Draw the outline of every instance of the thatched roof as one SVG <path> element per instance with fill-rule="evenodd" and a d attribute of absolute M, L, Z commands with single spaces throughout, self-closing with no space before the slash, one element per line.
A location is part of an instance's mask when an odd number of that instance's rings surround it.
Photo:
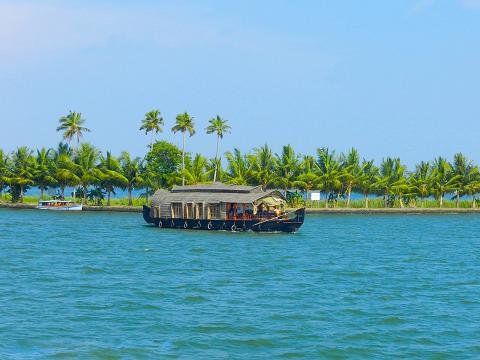
<path fill-rule="evenodd" d="M 153 197 L 152 206 L 158 206 L 167 203 L 188 203 L 192 202 L 199 203 L 243 203 L 248 204 L 253 203 L 261 199 L 269 196 L 273 196 L 278 199 L 285 200 L 282 194 L 276 190 L 270 191 L 262 191 L 260 186 L 246 186 L 230 185 L 219 183 L 213 184 L 208 184 L 184 186 L 175 186 L 172 191 L 162 190 L 157 190 Z"/>
<path fill-rule="evenodd" d="M 241 193 L 262 192 L 261 186 L 253 186 L 241 185 L 225 184 L 218 182 L 214 183 L 208 184 L 202 184 L 182 186 L 174 186 L 171 191 L 174 192 L 210 192 Z"/>

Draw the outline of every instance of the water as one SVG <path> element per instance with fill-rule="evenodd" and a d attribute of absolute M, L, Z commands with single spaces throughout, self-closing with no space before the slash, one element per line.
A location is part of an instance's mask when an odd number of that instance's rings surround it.
<path fill-rule="evenodd" d="M 480 238 L 480 215 L 328 215 L 308 216 L 304 226 L 298 234 L 241 234 L 164 230 L 144 226 L 140 214 L 108 213 L 63 213 L 0 209 L 0 359 L 148 359 L 171 358 L 186 359 L 355 358 L 433 358 L 480 358 Z"/>

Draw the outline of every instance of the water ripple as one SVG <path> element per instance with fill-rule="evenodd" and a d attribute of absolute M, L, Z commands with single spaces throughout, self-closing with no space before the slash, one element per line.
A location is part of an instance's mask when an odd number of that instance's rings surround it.
<path fill-rule="evenodd" d="M 138 214 L 102 213 L 60 214 L 45 212 L 0 209 L 0 359 L 150 359 L 154 358 L 203 359 L 254 359 L 277 358 L 291 359 L 450 358 L 480 358 L 479 334 L 480 314 L 480 236 L 480 217 L 473 215 L 384 216 L 338 215 L 309 216 L 300 232 L 292 235 L 160 230 L 145 226 Z"/>

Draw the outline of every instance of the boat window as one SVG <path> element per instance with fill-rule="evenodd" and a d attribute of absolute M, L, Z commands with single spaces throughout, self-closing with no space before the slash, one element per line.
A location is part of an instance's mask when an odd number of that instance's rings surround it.
<path fill-rule="evenodd" d="M 185 218 L 190 219 L 192 219 L 194 214 L 193 213 L 193 204 L 191 203 L 187 203 L 189 204 L 185 204 Z"/>
<path fill-rule="evenodd" d="M 209 214 L 211 219 L 219 219 L 221 218 L 220 213 L 221 213 L 220 208 L 220 204 L 209 204 Z"/>
<path fill-rule="evenodd" d="M 180 203 L 173 203 L 172 206 L 173 214 L 173 218 L 183 218 L 183 213 L 182 204 Z"/>
<path fill-rule="evenodd" d="M 198 219 L 203 219 L 204 217 L 203 204 L 196 204 L 195 207 L 195 218 Z"/>
<path fill-rule="evenodd" d="M 227 219 L 232 219 L 236 220 L 237 218 L 238 208 L 238 204 L 236 203 L 227 203 L 226 206 L 226 211 Z"/>

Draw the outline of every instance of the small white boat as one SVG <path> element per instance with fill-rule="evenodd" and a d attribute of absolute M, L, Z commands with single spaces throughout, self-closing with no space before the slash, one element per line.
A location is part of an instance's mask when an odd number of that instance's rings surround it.
<path fill-rule="evenodd" d="M 38 206 L 35 208 L 43 210 L 68 211 L 81 211 L 82 209 L 82 204 L 78 204 L 73 201 L 63 200 L 45 200 L 43 201 L 39 201 Z"/>

